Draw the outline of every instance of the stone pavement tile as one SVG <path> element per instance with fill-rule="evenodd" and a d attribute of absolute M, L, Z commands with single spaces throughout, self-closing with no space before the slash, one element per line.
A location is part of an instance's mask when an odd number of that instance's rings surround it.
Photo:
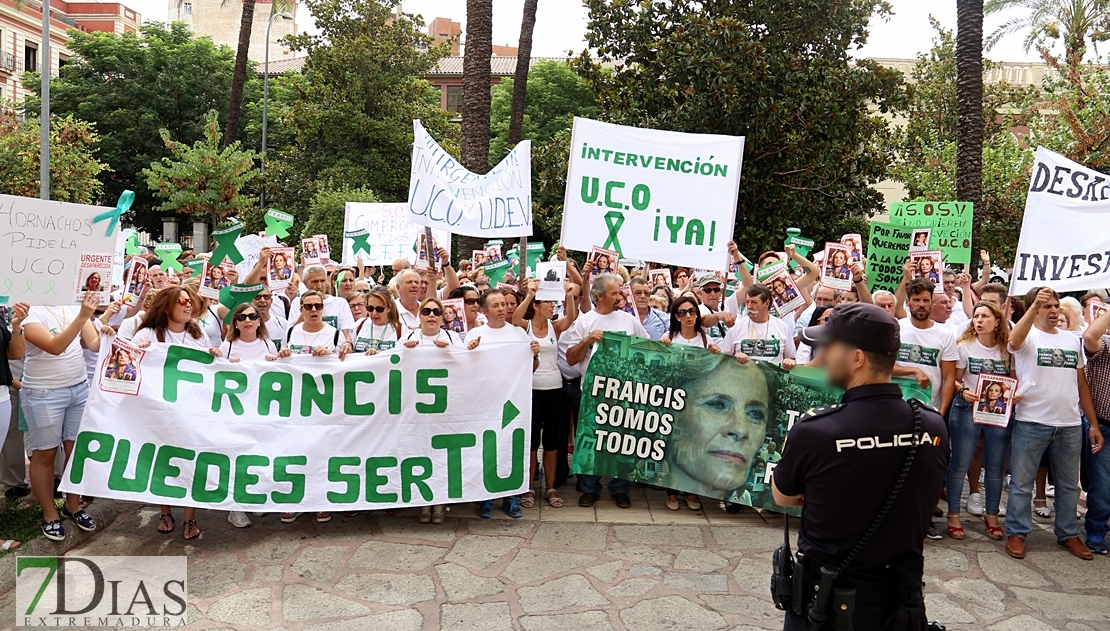
<path fill-rule="evenodd" d="M 670 524 L 687 525 L 703 525 L 708 523 L 703 513 L 691 511 L 684 507 L 678 511 L 671 511 L 665 507 L 657 508 L 653 507 L 651 511 L 653 519 L 653 523 L 664 525 Z"/>
<path fill-rule="evenodd" d="M 667 587 L 677 591 L 689 591 L 698 593 L 719 592 L 728 593 L 727 575 L 718 573 L 706 574 L 699 574 L 672 572 L 665 572 L 664 581 Z"/>
<path fill-rule="evenodd" d="M 1086 595 L 1044 591 L 1015 587 L 1010 589 L 1022 603 L 1050 620 L 1110 621 L 1110 598 L 1100 595 Z"/>
<path fill-rule="evenodd" d="M 620 611 L 619 617 L 629 631 L 657 631 L 662 628 L 671 631 L 713 631 L 724 628 L 728 625 L 721 615 L 679 596 L 667 596 L 641 601 L 631 607 Z"/>
<path fill-rule="evenodd" d="M 188 585 L 190 598 L 207 598 L 218 595 L 243 582 L 244 566 L 236 559 L 235 555 L 228 553 L 223 553 L 201 559 L 190 559 L 188 566 Z"/>
<path fill-rule="evenodd" d="M 759 524 L 751 523 L 739 525 L 710 525 L 709 532 L 720 547 L 750 550 L 773 550 L 783 543 L 783 531 L 781 521 L 775 524 Z"/>
<path fill-rule="evenodd" d="M 948 573 L 959 574 L 970 571 L 970 564 L 966 555 L 958 550 L 941 545 L 929 545 L 933 542 L 927 542 L 924 548 L 925 566 L 928 573 Z"/>
<path fill-rule="evenodd" d="M 536 587 L 523 587 L 517 589 L 518 598 L 523 609 L 528 613 L 555 611 L 571 607 L 582 608 L 610 605 L 609 601 L 600 594 L 584 576 L 573 574 L 562 578 L 555 579 Z"/>
<path fill-rule="evenodd" d="M 1074 622 L 1068 622 L 1064 628 L 1068 631 L 1095 631 L 1093 628 L 1085 624 Z"/>
<path fill-rule="evenodd" d="M 1092 561 L 1085 561 L 1078 559 L 1058 545 L 1055 550 L 1034 550 L 1028 552 L 1026 562 L 1040 570 L 1040 574 L 1051 579 L 1064 588 L 1079 590 L 1105 587 L 1107 578 L 1110 574 L 1110 565 L 1105 557 L 1098 556 Z"/>
<path fill-rule="evenodd" d="M 635 564 L 637 565 L 632 565 L 628 572 L 628 576 L 660 576 L 663 574 L 663 570 L 658 567 L 649 565 Z"/>
<path fill-rule="evenodd" d="M 271 618 L 272 596 L 272 589 L 268 587 L 261 587 L 237 592 L 216 601 L 207 607 L 206 618 L 212 621 L 231 624 L 258 626 L 269 624 Z"/>
<path fill-rule="evenodd" d="M 261 565 L 256 567 L 252 576 L 251 581 L 256 584 L 261 583 L 270 583 L 282 581 L 285 565 Z"/>
<path fill-rule="evenodd" d="M 495 603 L 477 604 L 470 603 L 466 604 L 446 604 L 441 607 L 440 628 L 445 631 L 513 631 L 513 624 L 508 603 Z"/>
<path fill-rule="evenodd" d="M 1025 587 L 1043 587 L 1051 585 L 1050 581 L 1036 572 L 1031 566 L 1023 562 L 1014 560 L 1003 553 L 994 552 L 990 553 L 978 553 L 977 561 L 985 576 L 991 581 L 995 583 Z"/>
<path fill-rule="evenodd" d="M 376 519 L 377 524 L 384 536 L 392 538 L 444 542 L 450 542 L 456 540 L 459 523 L 458 519 L 447 519 L 443 525 L 427 524 L 418 524 L 418 516 L 404 516 L 398 515 L 390 516 L 384 515 Z"/>
<path fill-rule="evenodd" d="M 347 566 L 351 568 L 364 568 L 397 571 L 415 571 L 422 570 L 436 561 L 449 551 L 445 548 L 423 545 L 415 545 L 391 543 L 382 541 L 368 541 L 359 547 L 348 561 Z"/>
<path fill-rule="evenodd" d="M 660 566 L 661 567 L 670 567 L 674 559 L 674 555 L 651 548 L 647 547 L 638 546 L 634 547 L 617 548 L 606 550 L 605 554 L 609 557 L 637 563 Z"/>
<path fill-rule="evenodd" d="M 146 542 L 145 538 L 111 532 L 106 531 L 88 540 L 81 548 L 80 556 L 132 556 Z"/>
<path fill-rule="evenodd" d="M 520 549 L 513 560 L 500 575 L 512 582 L 518 584 L 523 584 L 564 572 L 576 568 L 584 566 L 596 560 L 595 556 L 565 552 L 558 552 L 542 550 Z"/>
<path fill-rule="evenodd" d="M 622 541 L 657 546 L 683 548 L 706 547 L 700 526 L 677 526 L 657 525 L 653 526 L 615 525 L 613 529 L 615 537 Z"/>
<path fill-rule="evenodd" d="M 620 598 L 630 598 L 642 596 L 660 583 L 657 580 L 649 578 L 630 578 L 623 581 L 606 591 L 607 594 Z"/>
<path fill-rule="evenodd" d="M 633 505 L 627 509 L 621 509 L 607 496 L 603 495 L 594 508 L 599 523 L 628 524 L 650 524 L 654 523 L 651 512 L 645 503 L 633 500 Z"/>
<path fill-rule="evenodd" d="M 282 614 L 284 622 L 290 622 L 332 618 L 340 618 L 365 615 L 371 613 L 370 608 L 360 604 L 311 586 L 299 584 L 291 584 L 284 587 L 282 595 Z"/>
<path fill-rule="evenodd" d="M 482 520 L 484 519 L 466 519 L 467 528 L 470 533 L 481 534 L 505 535 L 528 536 L 537 528 L 537 522 L 528 520 L 496 519 Z"/>
<path fill-rule="evenodd" d="M 612 631 L 612 626 L 605 612 L 598 611 L 590 611 L 582 613 L 574 614 L 525 616 L 520 618 L 519 622 L 524 631 Z"/>
<path fill-rule="evenodd" d="M 319 582 L 330 582 L 332 578 L 341 565 L 339 560 L 350 551 L 348 546 L 310 546 L 303 549 L 289 568 L 296 574 L 304 578 Z"/>
<path fill-rule="evenodd" d="M 319 523 L 315 522 L 315 514 L 303 516 L 299 519 L 304 520 L 304 524 L 300 527 L 305 529 L 311 538 L 324 539 L 333 544 L 355 544 L 363 542 L 373 537 L 372 525 L 374 521 L 370 516 L 368 511 L 363 511 L 353 517 L 346 517 L 340 512 L 333 512 L 331 522 Z M 383 514 L 382 519 L 393 519 Z"/>
<path fill-rule="evenodd" d="M 304 544 L 305 535 L 295 530 L 275 532 L 247 548 L 246 555 L 252 562 L 273 563 L 285 561 L 299 548 Z"/>
<path fill-rule="evenodd" d="M 564 503 L 563 507 L 557 509 L 545 504 L 541 507 L 541 513 L 540 522 L 597 522 L 597 517 L 595 507 L 585 508 L 577 506 L 577 496 L 572 499 L 563 494 Z"/>
<path fill-rule="evenodd" d="M 949 594 L 966 601 L 974 608 L 982 609 L 978 614 L 983 617 L 994 618 L 1005 612 L 1005 593 L 987 580 L 957 577 L 943 582 L 943 587 Z"/>
<path fill-rule="evenodd" d="M 735 595 L 723 595 L 707 594 L 699 597 L 711 608 L 722 613 L 738 615 L 745 619 L 765 621 L 776 620 L 781 622 L 783 613 L 774 608 L 774 604 L 768 599 L 751 596 Z"/>
<path fill-rule="evenodd" d="M 354 597 L 387 605 L 400 605 L 411 606 L 417 603 L 435 599 L 436 590 L 432 577 L 424 575 L 408 574 L 350 573 L 346 575 L 336 584 L 336 588 Z"/>
<path fill-rule="evenodd" d="M 732 573 L 732 577 L 739 587 L 748 592 L 761 594 L 769 589 L 769 580 L 772 570 L 772 566 L 769 561 L 758 560 L 750 558 L 743 558 L 738 561 L 736 569 Z"/>
<path fill-rule="evenodd" d="M 624 564 L 620 561 L 613 561 L 586 568 L 586 571 L 602 582 L 605 583 L 612 583 L 618 573 L 622 568 Z"/>
<path fill-rule="evenodd" d="M 462 566 L 451 563 L 446 563 L 435 566 L 435 570 L 449 602 L 460 602 L 498 594 L 504 591 L 504 586 L 502 582 L 495 578 L 478 577 Z"/>
<path fill-rule="evenodd" d="M 729 564 L 728 560 L 712 552 L 696 549 L 685 549 L 680 551 L 674 562 L 674 569 L 698 572 L 710 572 L 718 570 L 725 567 Z"/>
<path fill-rule="evenodd" d="M 418 631 L 423 628 L 423 618 L 419 612 L 413 609 L 409 609 L 381 614 L 331 622 L 323 624 L 311 624 L 303 626 L 302 631 Z"/>
<path fill-rule="evenodd" d="M 1021 615 L 994 624 L 988 627 L 986 631 L 1056 631 L 1056 628 L 1049 625 L 1029 615 Z"/>
<path fill-rule="evenodd" d="M 976 617 L 958 605 L 944 594 L 934 593 L 925 593 L 926 609 L 930 620 L 937 620 L 947 625 L 977 622 Z"/>
<path fill-rule="evenodd" d="M 600 551 L 605 549 L 608 535 L 608 526 L 603 524 L 550 523 L 540 523 L 531 541 L 531 546 L 563 550 L 568 549 L 579 551 Z"/>
<path fill-rule="evenodd" d="M 495 563 L 503 556 L 511 552 L 525 540 L 517 537 L 499 536 L 466 535 L 456 541 L 454 547 L 445 559 L 471 568 L 481 570 Z"/>

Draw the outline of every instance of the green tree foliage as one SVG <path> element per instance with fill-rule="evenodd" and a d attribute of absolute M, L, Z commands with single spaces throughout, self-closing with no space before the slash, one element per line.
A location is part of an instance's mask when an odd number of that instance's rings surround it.
<path fill-rule="evenodd" d="M 531 68 L 527 83 L 527 97 L 523 122 L 523 138 L 532 140 L 533 147 L 548 143 L 561 131 L 570 129 L 574 116 L 597 119 L 600 114 L 600 107 L 588 84 L 566 63 L 555 61 L 542 61 Z M 492 101 L 490 162 L 495 165 L 511 150 L 507 145 L 514 85 L 513 79 L 506 79 L 493 88 Z"/>
<path fill-rule="evenodd" d="M 209 37 L 195 38 L 182 22 L 168 26 L 158 23 L 146 23 L 137 34 L 88 33 L 72 30 L 67 46 L 75 54 L 61 70 L 59 78 L 51 80 L 51 105 L 53 113 L 94 123 L 98 136 L 97 153 L 111 168 L 99 176 L 104 188 L 97 201 L 113 206 L 121 191 L 132 188 L 137 196 L 128 220 L 155 233 L 161 231 L 160 213 L 152 209 L 156 202 L 153 190 L 147 187 L 141 171 L 169 154 L 158 133 L 164 128 L 179 142 L 192 143 L 205 137 L 205 113 L 214 109 L 221 112 L 221 121 L 225 120 L 234 63 L 234 50 L 216 46 Z M 253 71 L 245 89 L 251 101 L 262 91 Z M 38 94 L 39 82 L 37 75 L 25 74 L 24 83 Z M 38 97 L 26 99 L 24 107 L 29 114 L 39 111 Z"/>
<path fill-rule="evenodd" d="M 346 202 L 360 202 L 375 203 L 380 200 L 370 189 L 341 187 L 337 189 L 320 190 L 312 199 L 300 234 L 307 236 L 326 233 L 334 256 L 340 255 L 343 237 Z"/>
<path fill-rule="evenodd" d="M 457 131 L 440 106 L 438 92 L 423 78 L 449 50 L 446 45 L 435 46 L 412 15 L 394 16 L 391 11 L 396 2 L 389 0 L 306 0 L 319 32 L 315 34 L 301 34 L 288 40 L 293 50 L 308 54 L 302 80 L 290 81 L 291 95 L 287 103 L 276 103 L 271 91 L 271 125 L 277 116 L 294 141 L 284 147 L 272 143 L 266 171 L 267 204 L 302 217 L 319 190 L 366 187 L 387 201 L 407 199 L 414 119 L 420 119 L 432 135 L 442 139 Z M 444 147 L 457 147 L 457 143 L 446 142 Z"/>
<path fill-rule="evenodd" d="M 1057 74 L 1046 81 L 1044 95 L 1049 102 L 1047 107 L 1038 108 L 1031 123 L 1031 146 L 1043 145 L 1089 167 L 1106 173 L 1110 172 L 1110 74 L 1104 65 L 1081 65 L 1074 73 L 1066 72 L 1064 64 L 1054 58 L 1045 57 Z"/>
<path fill-rule="evenodd" d="M 578 66 L 599 97 L 605 118 L 621 124 L 683 131 L 747 136 L 735 234 L 742 251 L 755 252 L 781 245 L 788 226 L 800 227 L 804 235 L 817 239 L 839 238 L 843 231 L 881 208 L 882 198 L 871 186 L 886 177 L 889 156 L 877 142 L 888 131 L 878 112 L 886 112 L 900 100 L 901 75 L 870 61 L 853 61 L 848 52 L 865 42 L 869 18 L 885 16 L 890 7 L 880 0 L 854 0 L 834 3 L 811 0 L 675 0 L 669 3 L 586 0 L 590 17 L 586 43 L 605 62 L 617 65 L 611 75 L 583 55 Z"/>
<path fill-rule="evenodd" d="M 190 145 L 172 140 L 168 130 L 161 130 L 161 136 L 171 156 L 154 163 L 142 172 L 148 186 L 159 197 L 165 199 L 159 210 L 186 214 L 198 219 L 208 219 L 214 226 L 220 221 L 234 216 L 257 203 L 257 198 L 242 193 L 259 174 L 254 162 L 258 154 L 250 150 L 241 150 L 238 141 L 222 148 L 218 113 L 214 110 L 206 115 L 205 138 Z"/>
<path fill-rule="evenodd" d="M 94 148 L 99 138 L 89 123 L 76 120 L 72 116 L 52 117 L 50 146 L 51 186 L 51 200 L 91 204 L 100 198 L 101 184 L 97 177 L 108 168 L 94 156 Z M 20 120 L 14 111 L 0 107 L 0 173 L 5 174 L 0 180 L 0 194 L 39 197 L 40 122 L 37 118 Z"/>

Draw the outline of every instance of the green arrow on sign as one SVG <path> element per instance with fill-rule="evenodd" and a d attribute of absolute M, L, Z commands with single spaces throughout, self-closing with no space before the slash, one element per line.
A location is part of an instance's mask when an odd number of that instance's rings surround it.
<path fill-rule="evenodd" d="M 506 401 L 503 408 L 502 428 L 507 427 L 521 412 L 515 407 L 511 401 Z"/>

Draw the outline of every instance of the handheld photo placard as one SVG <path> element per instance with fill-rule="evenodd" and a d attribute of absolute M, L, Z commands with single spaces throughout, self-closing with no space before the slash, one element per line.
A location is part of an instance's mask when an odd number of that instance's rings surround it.
<path fill-rule="evenodd" d="M 271 248 L 272 257 L 267 264 L 266 274 L 269 286 L 273 290 L 281 290 L 287 288 L 291 281 L 293 276 L 293 268 L 295 264 L 295 249 L 290 247 Z"/>
<path fill-rule="evenodd" d="M 910 232 L 912 233 L 910 248 L 910 252 L 929 251 L 932 228 L 915 228 Z"/>
<path fill-rule="evenodd" d="M 979 374 L 975 395 L 977 400 L 974 405 L 973 416 L 974 423 L 999 427 L 1007 427 L 1012 412 L 1014 395 L 1017 391 L 1018 381 L 1012 378 L 998 375 Z"/>
<path fill-rule="evenodd" d="M 113 337 L 111 351 L 101 367 L 100 376 L 98 386 L 101 391 L 138 396 L 142 379 L 141 365 L 145 352 L 127 340 L 117 337 Z"/>
<path fill-rule="evenodd" d="M 317 243 L 319 253 L 319 257 L 322 263 L 327 264 L 330 260 L 330 248 L 328 242 L 328 235 L 324 234 L 318 234 L 313 236 Z"/>
<path fill-rule="evenodd" d="M 616 273 L 620 257 L 619 253 L 616 251 L 597 246 L 592 246 L 587 260 L 592 263 L 591 277 L 603 273 Z"/>
<path fill-rule="evenodd" d="M 78 266 L 77 285 L 73 293 L 75 297 L 74 302 L 80 304 L 87 292 L 95 292 L 98 296 L 98 304 L 105 305 L 110 301 L 110 280 L 112 273 L 113 253 L 81 253 Z"/>
<path fill-rule="evenodd" d="M 621 310 L 634 316 L 638 321 L 640 320 L 638 307 L 636 304 L 630 284 L 625 284 L 621 286 L 622 302 Z"/>
<path fill-rule="evenodd" d="M 214 299 L 219 299 L 221 290 L 230 285 L 228 272 L 235 267 L 228 261 L 226 260 L 219 265 L 214 265 L 209 261 L 205 261 L 203 267 L 201 285 L 198 291 L 199 295 L 205 298 Z"/>
<path fill-rule="evenodd" d="M 805 307 L 805 299 L 795 283 L 793 278 L 784 267 L 763 281 L 772 294 L 772 306 L 780 318 Z"/>
<path fill-rule="evenodd" d="M 662 268 L 649 271 L 650 284 L 654 287 L 661 285 L 670 287 L 672 283 L 671 270 L 668 268 Z"/>
<path fill-rule="evenodd" d="M 319 250 L 318 242 L 316 238 L 305 238 L 301 240 L 301 258 L 303 266 L 316 265 L 321 263 L 321 254 Z"/>
<path fill-rule="evenodd" d="M 842 235 L 840 242 L 849 248 L 851 255 L 852 262 L 858 262 L 862 264 L 866 263 L 862 253 L 862 238 L 860 234 L 856 233 L 850 233 Z"/>
<path fill-rule="evenodd" d="M 132 306 L 138 303 L 138 298 L 146 281 L 146 274 L 148 266 L 148 261 L 144 258 L 136 256 L 129 263 L 127 276 L 123 285 L 124 290 L 123 297 L 123 305 Z"/>
<path fill-rule="evenodd" d="M 460 334 L 463 338 L 468 330 L 465 312 L 465 302 L 463 298 L 443 299 L 442 329 Z"/>
<path fill-rule="evenodd" d="M 941 251 L 919 251 L 921 252 L 910 252 L 910 259 L 913 264 L 912 278 L 927 278 L 935 283 L 934 293 L 944 293 L 943 278 L 943 255 Z"/>
<path fill-rule="evenodd" d="M 537 262 L 537 270 L 538 282 L 535 300 L 548 301 L 559 301 L 564 300 L 566 294 L 565 283 L 567 265 L 566 261 Z"/>
<path fill-rule="evenodd" d="M 851 253 L 849 247 L 838 243 L 827 242 L 824 251 L 821 280 L 821 285 L 842 291 L 849 291 L 852 287 Z"/>

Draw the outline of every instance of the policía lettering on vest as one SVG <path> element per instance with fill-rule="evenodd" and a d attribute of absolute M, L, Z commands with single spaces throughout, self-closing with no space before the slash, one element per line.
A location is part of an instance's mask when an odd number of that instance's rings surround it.
<path fill-rule="evenodd" d="M 837 452 L 840 453 L 847 449 L 869 450 L 874 449 L 909 446 L 913 444 L 914 438 L 913 434 L 907 433 L 892 436 L 885 442 L 880 436 L 866 436 L 857 438 L 837 439 L 836 444 Z M 927 432 L 922 435 L 916 444 L 938 446 L 940 437 L 933 438 Z"/>

